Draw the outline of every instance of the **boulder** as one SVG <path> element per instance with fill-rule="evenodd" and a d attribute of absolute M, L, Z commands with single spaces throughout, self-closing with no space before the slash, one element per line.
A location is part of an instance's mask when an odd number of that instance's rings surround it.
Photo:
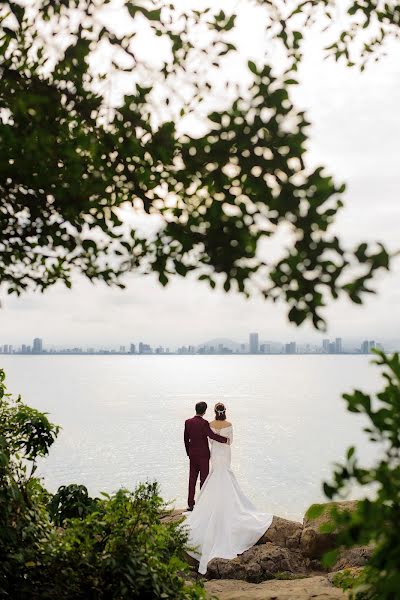
<path fill-rule="evenodd" d="M 356 510 L 358 503 L 357 501 L 344 501 L 340 502 L 329 502 L 323 504 L 323 512 L 317 517 L 311 518 L 307 517 L 307 512 L 303 520 L 303 527 L 305 528 L 310 527 L 319 528 L 323 525 L 331 521 L 331 511 L 334 507 L 340 512 L 346 511 L 348 512 L 352 512 Z"/>
<path fill-rule="evenodd" d="M 241 555 L 235 558 L 230 560 L 218 558 L 213 559 L 208 565 L 207 577 L 215 579 L 229 579 L 244 580 L 252 582 L 257 582 L 272 578 L 278 573 L 286 572 L 289 573 L 305 573 L 310 566 L 310 560 L 303 557 L 299 550 L 292 550 L 274 544 L 270 542 L 266 543 L 252 547 Z"/>
<path fill-rule="evenodd" d="M 302 530 L 303 530 L 303 525 L 298 522 L 288 520 L 280 517 L 274 516 L 271 526 L 267 530 L 257 543 L 258 544 L 263 544 L 270 542 L 278 546 L 291 549 L 299 549 Z"/>
<path fill-rule="evenodd" d="M 334 506 L 339 511 L 352 511 L 356 509 L 357 505 L 357 501 L 347 501 L 345 502 L 332 502 L 324 504 L 324 510 L 318 517 L 312 518 L 305 516 L 303 522 L 303 528 L 300 539 L 300 548 L 303 554 L 309 558 L 320 559 L 325 552 L 334 548 L 337 544 L 338 530 L 335 530 L 329 533 L 324 533 L 320 531 L 321 527 L 331 522 L 331 511 Z"/>
<path fill-rule="evenodd" d="M 307 578 L 290 580 L 272 580 L 257 584 L 242 581 L 222 580 L 207 581 L 205 585 L 208 598 L 216 597 L 220 600 L 345 600 L 349 597 L 341 590 L 334 587 L 327 577 L 320 576 L 315 576 Z"/>
<path fill-rule="evenodd" d="M 330 570 L 334 572 L 345 569 L 361 567 L 365 566 L 370 558 L 372 554 L 373 550 L 372 546 L 357 546 L 359 547 L 346 548 L 341 551 L 337 560 Z"/>

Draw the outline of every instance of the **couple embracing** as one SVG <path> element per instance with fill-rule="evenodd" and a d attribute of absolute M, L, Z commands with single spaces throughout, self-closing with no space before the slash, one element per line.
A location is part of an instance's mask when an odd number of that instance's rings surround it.
<path fill-rule="evenodd" d="M 189 546 L 194 549 L 189 553 L 199 561 L 199 573 L 206 574 L 208 562 L 213 558 L 232 559 L 254 545 L 271 525 L 272 515 L 258 512 L 241 490 L 231 468 L 231 446 L 233 442 L 233 428 L 231 423 L 226 420 L 226 407 L 222 402 L 215 405 L 215 420 L 209 424 L 204 418 L 207 407 L 206 402 L 198 402 L 196 406 L 196 415 L 185 422 L 184 440 L 186 451 L 190 461 L 188 508 L 186 523 L 189 529 Z M 195 489 L 199 474 L 201 492 L 195 505 Z M 211 458 L 211 471 L 208 467 Z"/>

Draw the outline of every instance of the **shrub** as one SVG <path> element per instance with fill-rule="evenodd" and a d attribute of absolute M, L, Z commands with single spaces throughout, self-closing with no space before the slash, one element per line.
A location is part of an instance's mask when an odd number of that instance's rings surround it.
<path fill-rule="evenodd" d="M 46 543 L 45 560 L 40 564 L 32 566 L 32 579 L 42 582 L 47 581 L 45 592 L 38 587 L 38 598 L 44 599 L 58 597 L 68 600 L 81 598 L 93 600 L 147 598 L 203 598 L 203 592 L 199 585 L 187 585 L 182 576 L 188 569 L 187 564 L 183 561 L 187 535 L 181 525 L 176 523 L 163 524 L 160 519 L 166 507 L 158 492 L 157 483 L 147 483 L 138 486 L 135 491 L 121 490 L 110 496 L 106 495 L 96 503 L 96 509 L 82 518 L 72 518 L 65 521 L 65 528 L 61 531 L 54 531 Z"/>
<path fill-rule="evenodd" d="M 75 484 L 60 487 L 57 493 L 52 497 L 34 476 L 37 456 L 46 456 L 58 432 L 58 427 L 50 423 L 46 415 L 23 404 L 20 398 L 14 399 L 6 393 L 4 371 L 0 370 L 0 598 L 39 600 L 112 600 L 157 598 L 183 600 L 193 600 L 205 597 L 203 588 L 199 584 L 186 582 L 184 578 L 189 568 L 183 559 L 187 540 L 187 533 L 180 523 L 162 523 L 161 517 L 165 515 L 166 506 L 161 497 L 156 482 L 139 485 L 134 491 L 120 490 L 112 495 L 103 494 L 102 498 L 90 499 L 85 487 Z"/>
<path fill-rule="evenodd" d="M 53 495 L 48 505 L 48 511 L 53 522 L 61 527 L 66 519 L 75 518 L 82 518 L 94 510 L 97 505 L 97 499 L 90 498 L 87 488 L 83 485 L 71 484 L 58 487 L 57 493 Z"/>
<path fill-rule="evenodd" d="M 360 466 L 354 446 L 348 450 L 346 464 L 336 466 L 332 482 L 324 484 L 325 493 L 330 498 L 340 495 L 346 494 L 351 484 L 365 487 L 371 497 L 367 497 L 358 503 L 355 512 L 335 512 L 335 526 L 340 530 L 339 543 L 347 546 L 373 544 L 374 551 L 367 567 L 363 573 L 363 583 L 353 588 L 352 597 L 369 600 L 395 600 L 399 599 L 400 581 L 400 399 L 400 357 L 397 353 L 391 356 L 376 350 L 377 359 L 373 362 L 383 368 L 384 388 L 374 397 L 358 390 L 344 396 L 350 412 L 361 413 L 368 418 L 368 426 L 364 429 L 370 441 L 377 444 L 376 462 L 368 467 Z M 333 553 L 331 560 L 335 558 Z"/>
<path fill-rule="evenodd" d="M 51 525 L 45 505 L 49 495 L 33 475 L 36 469 L 36 461 L 37 457 L 46 455 L 58 432 L 58 428 L 49 422 L 45 415 L 23 404 L 20 397 L 14 399 L 6 392 L 4 371 L 0 369 L 0 596 L 18 598 L 17 594 L 10 594 L 11 589 L 17 590 L 19 583 L 29 579 L 27 575 L 28 566 L 37 559 L 42 551 L 43 543 L 50 533 Z"/>

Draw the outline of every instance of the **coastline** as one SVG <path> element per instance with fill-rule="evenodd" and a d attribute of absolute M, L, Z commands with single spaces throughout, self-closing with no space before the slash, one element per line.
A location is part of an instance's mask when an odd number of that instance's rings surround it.
<path fill-rule="evenodd" d="M 357 501 L 323 503 L 322 514 L 317 517 L 304 516 L 302 522 L 289 520 L 275 515 L 270 526 L 254 546 L 242 554 L 230 560 L 216 558 L 209 562 L 207 572 L 204 578 L 206 591 L 212 597 L 216 596 L 221 600 L 292 600 L 336 600 L 349 597 L 339 586 L 343 576 L 356 576 L 367 563 L 372 551 L 371 547 L 340 548 L 335 562 L 328 568 L 323 565 L 322 558 L 327 551 L 337 548 L 338 530 L 327 533 L 321 531 L 321 527 L 331 522 L 331 511 L 354 511 L 357 507 Z M 165 522 L 183 520 L 185 510 L 175 509 L 164 517 Z M 187 561 L 191 565 L 194 578 L 198 578 L 197 561 L 187 555 Z"/>

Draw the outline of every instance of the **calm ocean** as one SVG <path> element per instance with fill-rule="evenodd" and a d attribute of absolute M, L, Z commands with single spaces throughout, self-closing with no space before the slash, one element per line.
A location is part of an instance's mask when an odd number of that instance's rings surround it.
<path fill-rule="evenodd" d="M 216 401 L 223 401 L 228 407 L 228 418 L 234 424 L 233 468 L 245 492 L 260 509 L 290 518 L 300 518 L 311 503 L 322 500 L 321 481 L 329 477 L 334 462 L 342 459 L 346 448 L 353 443 L 360 448 L 360 455 L 368 461 L 377 449 L 368 445 L 361 431 L 363 420 L 347 412 L 341 394 L 356 387 L 370 391 L 378 388 L 378 370 L 370 365 L 371 357 L 363 356 L 243 356 L 0 356 L 0 364 L 6 371 L 9 391 L 22 394 L 25 402 L 50 414 L 51 419 L 62 426 L 62 430 L 47 459 L 40 463 L 40 472 L 49 488 L 54 491 L 61 484 L 76 482 L 85 484 L 93 495 L 103 490 L 109 492 L 121 486 L 132 488 L 136 483 L 147 479 L 159 481 L 164 497 L 181 507 L 185 506 L 188 464 L 183 444 L 183 424 L 185 419 L 193 415 L 195 402 L 204 400 L 209 404 L 208 419 L 213 419 L 212 407 Z"/>

